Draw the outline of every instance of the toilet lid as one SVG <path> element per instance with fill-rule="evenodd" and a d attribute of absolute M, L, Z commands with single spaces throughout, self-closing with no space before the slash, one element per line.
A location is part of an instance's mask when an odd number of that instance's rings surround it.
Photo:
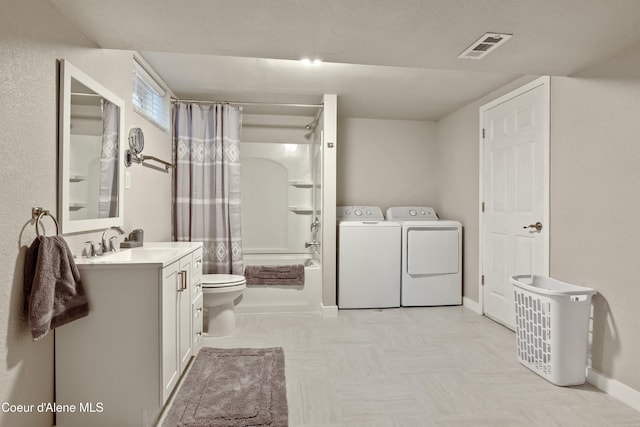
<path fill-rule="evenodd" d="M 242 284 L 246 284 L 245 277 L 240 275 L 226 274 L 204 274 L 202 277 L 202 284 L 203 288 L 223 287 L 228 286 L 233 286 Z"/>

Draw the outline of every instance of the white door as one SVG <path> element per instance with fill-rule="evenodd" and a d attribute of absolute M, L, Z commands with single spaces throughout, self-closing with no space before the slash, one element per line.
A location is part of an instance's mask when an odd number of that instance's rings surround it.
<path fill-rule="evenodd" d="M 482 297 L 484 314 L 512 329 L 516 326 L 513 292 L 509 277 L 516 274 L 548 275 L 548 181 L 549 101 L 548 79 L 537 80 L 517 91 L 483 107 L 481 111 L 481 124 L 483 128 L 482 169 L 482 194 L 483 210 L 481 222 L 482 244 Z"/>

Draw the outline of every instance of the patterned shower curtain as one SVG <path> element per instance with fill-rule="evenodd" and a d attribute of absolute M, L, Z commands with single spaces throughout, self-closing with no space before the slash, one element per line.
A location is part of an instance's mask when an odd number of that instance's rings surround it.
<path fill-rule="evenodd" d="M 243 274 L 241 231 L 240 190 L 240 140 L 242 108 L 223 104 L 203 104 L 180 102 L 173 106 L 173 154 L 175 169 L 173 187 L 173 241 L 202 241 L 204 245 L 203 270 L 204 274 L 219 273 Z"/>
<path fill-rule="evenodd" d="M 119 107 L 103 98 L 102 103 L 102 145 L 100 161 L 100 169 L 98 209 L 98 218 L 105 218 L 116 217 L 118 213 L 118 157 L 119 147 L 118 143 L 119 139 Z"/>

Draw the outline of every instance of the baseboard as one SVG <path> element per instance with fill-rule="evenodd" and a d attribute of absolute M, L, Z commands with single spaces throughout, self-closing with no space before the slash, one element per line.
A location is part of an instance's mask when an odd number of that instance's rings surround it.
<path fill-rule="evenodd" d="M 479 303 L 469 298 L 465 297 L 463 297 L 463 306 L 481 315 L 482 311 Z"/>
<path fill-rule="evenodd" d="M 317 307 L 314 308 L 308 305 L 267 305 L 259 306 L 237 305 L 235 310 L 237 314 L 316 314 L 316 315 L 320 314 Z"/>
<path fill-rule="evenodd" d="M 587 369 L 587 381 L 597 388 L 612 396 L 636 410 L 640 412 L 640 392 L 632 388 L 589 367 Z"/>
<path fill-rule="evenodd" d="M 321 315 L 324 317 L 333 317 L 338 316 L 338 309 L 337 305 L 329 306 L 325 306 L 321 303 Z"/>

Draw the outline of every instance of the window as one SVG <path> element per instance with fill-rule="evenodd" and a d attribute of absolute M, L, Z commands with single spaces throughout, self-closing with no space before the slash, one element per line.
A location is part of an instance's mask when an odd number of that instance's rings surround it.
<path fill-rule="evenodd" d="M 169 104 L 168 99 L 165 99 L 166 92 L 146 70 L 136 61 L 134 61 L 133 75 L 133 93 L 132 98 L 134 110 L 161 128 L 165 130 L 169 129 Z"/>

